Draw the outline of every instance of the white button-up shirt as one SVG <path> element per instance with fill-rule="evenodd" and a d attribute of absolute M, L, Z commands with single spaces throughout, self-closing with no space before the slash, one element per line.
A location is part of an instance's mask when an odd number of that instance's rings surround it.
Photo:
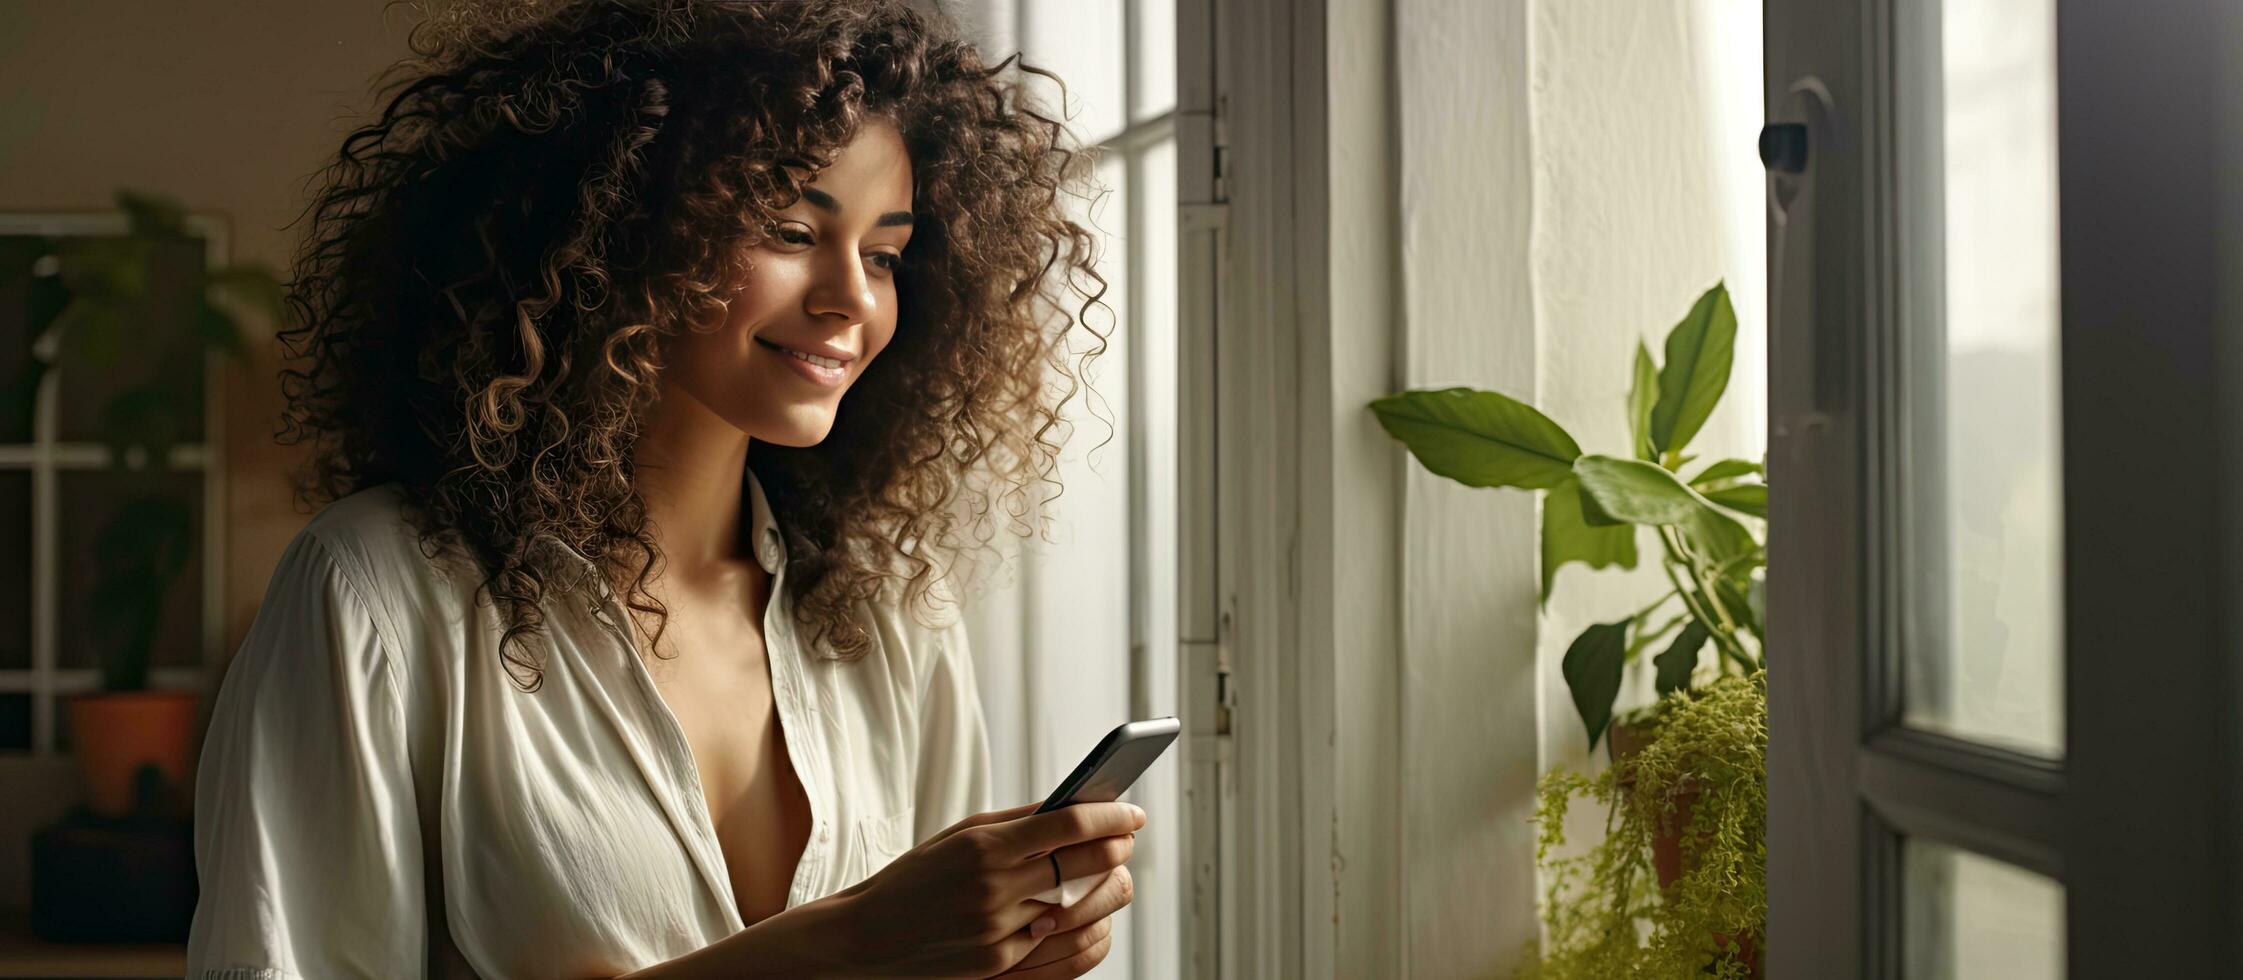
<path fill-rule="evenodd" d="M 591 591 L 545 602 L 542 687 L 525 693 L 505 671 L 499 611 L 476 598 L 481 573 L 424 557 L 393 484 L 356 493 L 323 509 L 286 549 L 216 701 L 198 775 L 195 838 L 201 893 L 188 950 L 192 977 L 612 977 L 702 948 L 744 928 L 687 741 L 619 627 L 630 620 L 587 561 L 551 537 L 592 579 Z M 900 608 L 873 609 L 870 653 L 850 663 L 811 654 L 797 633 L 786 597 L 783 540 L 753 475 L 748 480 L 755 557 L 775 577 L 764 623 L 775 709 L 813 820 L 787 899 L 789 908 L 854 885 L 930 834 L 990 805 L 989 753 L 963 625 L 928 630 Z"/>

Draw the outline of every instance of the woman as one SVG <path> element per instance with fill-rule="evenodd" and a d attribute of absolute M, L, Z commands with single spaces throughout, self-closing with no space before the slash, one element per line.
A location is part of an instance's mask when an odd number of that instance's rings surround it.
<path fill-rule="evenodd" d="M 1024 104 L 1008 73 L 897 0 L 604 0 L 455 7 L 420 24 L 378 119 L 349 136 L 318 197 L 292 289 L 285 436 L 312 446 L 307 493 L 329 503 L 287 549 L 215 706 L 197 788 L 200 901 L 189 951 L 192 973 L 205 977 L 1079 975 L 1105 958 L 1142 810 L 1122 803 L 990 812 L 987 751 L 969 654 L 940 582 L 956 549 L 1032 512 L 1055 458 L 1058 404 L 1074 387 L 1061 336 L 1100 291 L 1087 231 L 1063 217 L 1059 196 L 1080 176 L 1057 124 Z M 1066 908 L 1033 900 L 1059 880 L 1111 872 L 1096 892 Z"/>

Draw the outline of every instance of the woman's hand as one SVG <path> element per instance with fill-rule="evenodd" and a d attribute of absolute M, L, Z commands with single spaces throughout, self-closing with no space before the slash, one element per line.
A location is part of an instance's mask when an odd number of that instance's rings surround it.
<path fill-rule="evenodd" d="M 843 906 L 841 948 L 833 951 L 847 973 L 991 977 L 1022 965 L 1054 933 L 1075 933 L 1054 947 L 1052 961 L 1031 968 L 1028 977 L 1074 977 L 1067 969 L 1081 956 L 1093 965 L 1105 956 L 1110 940 L 1100 933 L 1098 908 L 1117 909 L 1128 901 L 1130 884 L 1125 872 L 1114 876 L 1070 910 L 1029 899 L 1057 884 L 1051 855 L 1056 853 L 1060 880 L 1119 869 L 1133 853 L 1135 831 L 1145 826 L 1144 810 L 1125 803 L 1085 803 L 1038 815 L 1033 805 L 969 817 L 922 843 L 862 883 L 836 896 Z"/>
<path fill-rule="evenodd" d="M 1026 958 L 1002 976 L 1026 980 L 1059 980 L 1081 976 L 1104 960 L 1111 949 L 1112 915 L 1130 903 L 1133 896 L 1133 879 L 1127 866 L 1115 867 L 1108 879 L 1072 907 L 1054 910 L 1049 914 L 1058 921 L 1056 926 Z"/>

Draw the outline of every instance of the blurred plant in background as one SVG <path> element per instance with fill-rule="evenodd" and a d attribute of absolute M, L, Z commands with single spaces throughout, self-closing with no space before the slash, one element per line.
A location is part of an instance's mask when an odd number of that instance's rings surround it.
<path fill-rule="evenodd" d="M 179 203 L 157 195 L 122 190 L 115 201 L 128 220 L 125 235 L 9 238 L 0 241 L 0 261 L 12 276 L 28 272 L 24 336 L 29 354 L 0 397 L 0 432 L 33 433 L 42 382 L 51 370 L 91 375 L 117 371 L 128 347 L 152 352 L 159 369 L 129 380 L 100 406 L 100 429 L 114 468 L 161 473 L 170 469 L 171 448 L 181 442 L 182 421 L 203 415 L 201 365 L 210 350 L 238 358 L 246 350 L 238 316 L 281 316 L 283 287 L 268 270 L 251 264 L 213 268 L 193 262 L 194 281 L 183 291 L 150 289 L 158 250 L 195 242 Z M 96 647 L 104 691 L 145 689 L 164 599 L 194 552 L 192 506 L 177 493 L 151 491 L 134 495 L 114 512 L 96 534 L 91 604 L 94 635 L 83 639 Z"/>

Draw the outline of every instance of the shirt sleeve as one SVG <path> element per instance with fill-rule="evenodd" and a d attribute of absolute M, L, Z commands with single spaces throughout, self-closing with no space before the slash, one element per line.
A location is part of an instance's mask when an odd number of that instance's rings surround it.
<path fill-rule="evenodd" d="M 933 634 L 935 652 L 921 703 L 919 767 L 914 808 L 915 840 L 924 840 L 969 815 L 992 810 L 991 763 L 986 729 L 963 616 L 950 626 Z"/>
<path fill-rule="evenodd" d="M 425 919 L 421 846 L 397 669 L 362 592 L 327 547 L 307 531 L 292 542 L 275 570 L 256 618 L 222 685 L 211 718 L 197 774 L 195 848 L 200 894 L 190 936 L 187 975 L 205 980 L 268 980 L 307 977 L 418 977 L 425 972 Z"/>

